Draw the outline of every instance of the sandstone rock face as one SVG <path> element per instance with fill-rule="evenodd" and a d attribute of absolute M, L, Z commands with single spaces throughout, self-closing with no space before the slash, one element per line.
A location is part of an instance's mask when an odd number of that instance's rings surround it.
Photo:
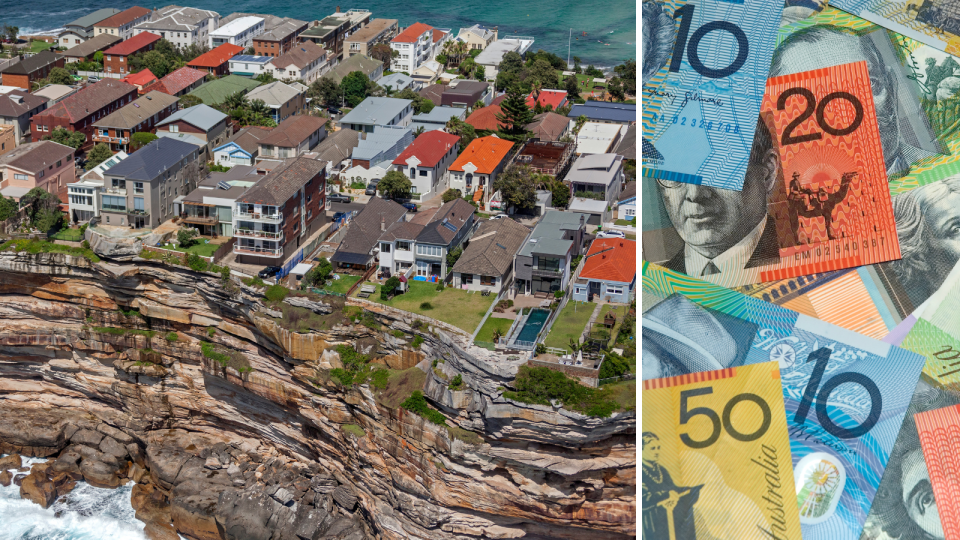
<path fill-rule="evenodd" d="M 245 286 L 227 291 L 214 274 L 197 273 L 142 260 L 96 263 L 60 254 L 0 253 L 0 393 L 0 453 L 54 458 L 28 474 L 0 472 L 0 481 L 18 485 L 26 498 L 48 505 L 80 479 L 104 488 L 137 481 L 131 500 L 149 538 L 244 539 L 292 539 L 511 538 L 615 540 L 636 535 L 636 415 L 621 412 L 604 419 L 503 399 L 499 387 L 508 386 L 522 363 L 472 346 L 469 335 L 438 322 L 412 329 L 409 316 L 389 308 L 365 306 L 385 327 L 379 332 L 349 322 L 303 334 L 287 331 L 265 315 L 260 294 Z M 329 369 L 343 366 L 335 349 L 338 344 L 355 344 L 378 363 L 407 371 L 397 380 L 426 382 L 382 391 L 365 385 L 346 388 L 329 380 Z M 396 406 L 412 389 L 421 389 L 450 424 L 476 436 L 458 436 Z M 221 365 L 202 354 L 203 340 L 249 363 L 249 371 Z M 462 374 L 466 389 L 452 393 L 429 367 L 442 358 L 445 373 Z M 295 304 L 325 316 L 332 305 L 295 296 Z M 390 334 L 395 328 L 425 340 L 417 351 Z M 138 308 L 142 317 L 124 317 L 116 310 Z M 348 423 L 366 434 L 358 438 L 340 428 Z M 104 253 L 122 253 L 122 248 L 104 246 Z"/>

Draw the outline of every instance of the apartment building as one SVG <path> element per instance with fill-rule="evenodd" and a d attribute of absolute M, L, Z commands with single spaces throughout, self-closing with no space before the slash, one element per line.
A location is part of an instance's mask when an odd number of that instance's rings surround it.
<path fill-rule="evenodd" d="M 406 127 L 412 122 L 413 112 L 412 100 L 381 97 L 368 97 L 346 115 L 341 118 L 339 123 L 341 127 L 352 129 L 356 131 L 369 133 L 373 131 L 375 126 Z"/>
<path fill-rule="evenodd" d="M 67 185 L 76 181 L 76 170 L 73 158 L 73 148 L 51 141 L 38 141 L 21 145 L 0 156 L 0 195 L 18 199 L 35 187 L 39 187 L 50 193 L 58 196 L 62 202 L 67 200 Z"/>
<path fill-rule="evenodd" d="M 411 74 L 425 62 L 430 59 L 433 51 L 433 27 L 417 22 L 403 30 L 390 41 L 391 49 L 398 52 L 398 56 L 392 60 L 391 67 L 392 71 Z"/>
<path fill-rule="evenodd" d="M 134 27 L 149 20 L 153 10 L 138 6 L 134 6 L 100 21 L 94 25 L 93 37 L 101 35 L 112 35 L 124 40 L 128 39 L 134 35 Z"/>
<path fill-rule="evenodd" d="M 498 39 L 498 27 L 489 28 L 476 24 L 468 28 L 460 28 L 457 39 L 466 43 L 469 50 L 482 50 Z"/>
<path fill-rule="evenodd" d="M 17 89 L 0 96 L 0 125 L 13 125 L 15 141 L 19 141 L 30 132 L 30 123 L 33 116 L 45 110 L 51 103 L 47 98 L 31 94 L 24 90 Z"/>
<path fill-rule="evenodd" d="M 64 67 L 65 61 L 62 55 L 46 50 L 25 58 L 4 68 L 0 72 L 2 79 L 2 85 L 20 88 L 31 92 L 33 83 L 46 78 L 55 67 Z"/>
<path fill-rule="evenodd" d="M 100 217 L 100 194 L 104 185 L 103 173 L 127 157 L 127 153 L 120 151 L 81 176 L 77 182 L 67 184 L 68 191 L 69 217 L 70 223 L 74 224 L 87 222 L 94 217 Z"/>
<path fill-rule="evenodd" d="M 182 48 L 195 44 L 202 45 L 208 45 L 210 33 L 218 28 L 220 18 L 219 14 L 213 11 L 173 5 L 159 9 L 153 13 L 149 21 L 140 24 L 135 27 L 134 33 L 151 32 L 159 35 L 176 46 Z"/>
<path fill-rule="evenodd" d="M 180 200 L 180 214 L 182 222 L 197 229 L 202 236 L 233 236 L 233 210 L 236 206 L 236 201 L 261 178 L 256 168 L 251 166 L 238 165 L 225 172 L 213 172 L 198 184 L 197 188 Z"/>
<path fill-rule="evenodd" d="M 325 222 L 326 162 L 305 157 L 300 157 L 285 162 L 263 177 L 235 201 L 233 234 L 236 238 L 233 249 L 238 263 L 278 265 L 296 252 L 310 235 L 318 231 Z"/>
<path fill-rule="evenodd" d="M 178 110 L 178 98 L 164 93 L 152 91 L 99 120 L 94 123 L 93 143 L 101 143 L 108 144 L 112 151 L 130 151 L 130 137 L 136 132 L 153 132 L 157 124 Z"/>
<path fill-rule="evenodd" d="M 57 127 L 62 127 L 70 131 L 81 132 L 86 136 L 86 142 L 81 146 L 80 151 L 88 150 L 93 144 L 92 136 L 95 122 L 131 102 L 138 97 L 137 87 L 117 80 L 108 78 L 94 84 L 90 84 L 31 118 L 31 131 L 33 140 L 40 140 Z"/>
<path fill-rule="evenodd" d="M 78 45 L 76 45 L 61 53 L 66 63 L 83 62 L 92 59 L 96 52 L 104 51 L 122 41 L 120 37 L 108 34 L 100 34 L 89 39 Z"/>
<path fill-rule="evenodd" d="M 398 34 L 398 20 L 394 19 L 378 19 L 372 20 L 366 25 L 344 39 L 343 50 L 343 59 L 356 55 L 370 56 L 374 46 L 383 43 L 388 43 Z"/>
<path fill-rule="evenodd" d="M 343 57 L 344 43 L 345 39 L 365 26 L 370 20 L 371 12 L 367 10 L 353 9 L 346 12 L 340 12 L 339 7 L 335 13 L 319 21 L 314 21 L 313 25 L 299 35 L 300 42 L 309 41 L 321 46 L 330 52 L 331 63 L 335 63 Z"/>
<path fill-rule="evenodd" d="M 328 51 L 315 43 L 305 42 L 292 47 L 289 51 L 265 64 L 264 70 L 273 73 L 274 77 L 281 80 L 293 79 L 309 84 L 330 70 Z"/>
<path fill-rule="evenodd" d="M 152 51 L 155 47 L 157 42 L 161 39 L 160 35 L 147 32 L 142 32 L 105 50 L 103 63 L 104 69 L 107 73 L 115 73 L 123 75 L 129 73 L 128 61 L 128 57 L 132 55 Z"/>
<path fill-rule="evenodd" d="M 225 44 L 230 44 L 239 46 L 245 49 L 252 46 L 253 40 L 264 32 L 265 28 L 265 21 L 263 18 L 254 16 L 243 16 L 235 19 L 227 23 L 222 24 L 216 29 L 210 32 L 209 47 L 215 48 Z"/>
<path fill-rule="evenodd" d="M 113 8 L 104 8 L 95 11 L 64 25 L 64 30 L 58 34 L 57 42 L 58 46 L 69 48 L 82 43 L 88 39 L 94 36 L 94 29 L 96 24 L 108 18 L 121 12 L 121 10 Z"/>
<path fill-rule="evenodd" d="M 266 56 L 275 58 L 281 56 L 290 50 L 293 46 L 297 44 L 299 35 L 308 28 L 308 22 L 291 18 L 273 18 L 267 17 L 265 31 L 253 39 L 254 54 L 258 56 Z"/>
<path fill-rule="evenodd" d="M 175 216 L 174 201 L 196 188 L 200 173 L 198 147 L 192 144 L 172 139 L 161 138 L 153 141 L 103 173 L 104 187 L 100 194 L 100 204 L 102 223 L 109 225 L 126 226 L 133 228 L 154 228 Z"/>

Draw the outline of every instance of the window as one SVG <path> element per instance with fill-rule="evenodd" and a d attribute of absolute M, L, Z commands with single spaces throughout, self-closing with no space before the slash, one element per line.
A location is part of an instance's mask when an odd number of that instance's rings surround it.
<path fill-rule="evenodd" d="M 575 287 L 575 294 L 581 294 L 585 293 L 586 289 L 583 287 L 578 287 Z"/>
<path fill-rule="evenodd" d="M 28 176 L 24 174 L 19 174 L 15 173 L 13 177 L 17 180 L 28 180 Z"/>
<path fill-rule="evenodd" d="M 496 279 L 494 276 L 487 276 L 481 275 L 480 279 L 481 285 L 490 286 L 491 286 L 495 285 Z"/>
<path fill-rule="evenodd" d="M 57 166 L 58 168 L 62 166 L 62 160 L 58 160 L 56 164 L 56 168 Z"/>
<path fill-rule="evenodd" d="M 462 284 L 469 285 L 473 283 L 473 275 L 471 274 L 462 274 L 461 277 Z"/>
<path fill-rule="evenodd" d="M 38 178 L 43 178 L 45 176 L 45 172 L 44 170 L 40 170 L 38 176 Z"/>
<path fill-rule="evenodd" d="M 417 245 L 417 254 L 438 257 L 442 256 L 442 249 L 440 246 L 422 245 Z"/>
<path fill-rule="evenodd" d="M 134 182 L 134 193 L 138 194 L 142 194 L 144 193 L 144 189 L 143 182 Z"/>
<path fill-rule="evenodd" d="M 623 294 L 623 287 L 621 286 L 616 286 L 616 287 L 607 285 L 606 290 L 606 294 L 615 295 L 619 295 Z"/>
<path fill-rule="evenodd" d="M 625 215 L 628 216 L 635 216 L 636 212 L 636 209 L 634 208 L 626 208 L 625 211 Z"/>
<path fill-rule="evenodd" d="M 174 124 L 171 124 L 168 129 L 170 133 L 177 133 L 178 131 L 178 126 Z"/>
<path fill-rule="evenodd" d="M 144 198 L 140 197 L 134 197 L 134 210 L 139 211 L 144 211 Z"/>
<path fill-rule="evenodd" d="M 419 172 L 419 176 L 421 177 L 425 177 L 428 175 L 428 171 L 426 170 L 421 169 Z"/>
<path fill-rule="evenodd" d="M 102 195 L 102 206 L 103 210 L 122 211 L 126 210 L 125 202 L 125 198 L 121 196 Z"/>
<path fill-rule="evenodd" d="M 396 250 L 399 251 L 410 251 L 410 242 L 404 241 L 397 241 L 396 244 Z"/>

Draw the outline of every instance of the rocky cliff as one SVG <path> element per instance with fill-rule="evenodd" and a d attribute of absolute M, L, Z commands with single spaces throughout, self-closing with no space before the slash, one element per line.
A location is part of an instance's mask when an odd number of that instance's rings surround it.
<path fill-rule="evenodd" d="M 362 325 L 340 315 L 344 307 L 296 296 L 285 300 L 315 312 L 325 322 L 308 333 L 290 332 L 277 323 L 255 289 L 222 286 L 217 276 L 136 259 L 122 263 L 97 263 L 63 254 L 0 253 L 0 453 L 50 457 L 49 462 L 11 477 L 0 474 L 0 483 L 18 482 L 22 495 L 46 506 L 81 479 L 103 488 L 136 481 L 132 501 L 151 538 L 235 539 L 402 538 L 442 539 L 507 538 L 617 539 L 636 535 L 636 416 L 631 411 L 600 420 L 557 408 L 516 403 L 501 396 L 522 362 L 469 346 L 469 337 L 438 323 L 417 324 L 408 314 L 371 307 L 377 323 Z M 394 369 L 387 389 L 362 385 L 345 388 L 329 378 L 329 370 L 339 366 L 338 344 L 349 344 Z M 422 389 L 431 404 L 445 415 L 448 427 L 431 423 L 397 406 L 414 389 Z M 216 362 L 203 352 L 210 346 L 240 362 Z M 466 385 L 452 392 L 446 379 L 460 373 Z M 423 345 L 412 346 L 413 336 L 421 336 Z"/>

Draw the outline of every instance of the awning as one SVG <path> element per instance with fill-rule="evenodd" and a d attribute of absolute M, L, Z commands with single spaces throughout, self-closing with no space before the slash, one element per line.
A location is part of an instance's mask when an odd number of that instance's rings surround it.
<path fill-rule="evenodd" d="M 313 267 L 309 264 L 303 263 L 298 263 L 290 272 L 290 274 L 298 275 L 302 276 L 306 274 Z"/>
<path fill-rule="evenodd" d="M 367 265 L 372 259 L 372 255 L 364 253 L 354 253 L 338 251 L 330 258 L 331 262 L 346 264 L 350 264 Z"/>

